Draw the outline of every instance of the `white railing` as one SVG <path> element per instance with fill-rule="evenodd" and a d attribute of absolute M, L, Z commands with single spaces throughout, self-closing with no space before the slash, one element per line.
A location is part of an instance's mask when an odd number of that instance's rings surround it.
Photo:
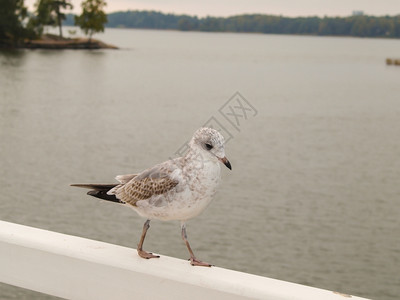
<path fill-rule="evenodd" d="M 164 256 L 159 259 L 145 260 L 138 257 L 135 250 L 129 248 L 11 223 L 0 221 L 0 282 L 68 299 L 100 300 L 139 299 L 209 299 L 235 299 L 312 300 L 316 299 L 331 300 L 342 300 L 346 299 L 359 300 L 363 298 L 336 293 L 329 291 L 216 267 L 209 268 L 193 267 L 186 261 Z"/>

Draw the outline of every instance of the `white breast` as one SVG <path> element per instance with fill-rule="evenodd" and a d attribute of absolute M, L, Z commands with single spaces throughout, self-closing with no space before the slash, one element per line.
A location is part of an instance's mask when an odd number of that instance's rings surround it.
<path fill-rule="evenodd" d="M 172 220 L 188 220 L 198 215 L 208 206 L 216 192 L 216 188 L 220 182 L 220 166 L 218 162 L 212 161 L 207 161 L 201 166 L 194 164 L 188 166 L 188 169 L 178 171 L 175 175 L 180 177 L 180 182 L 175 188 L 163 195 L 159 195 L 136 203 L 137 207 L 132 207 L 141 215 L 149 219 Z"/>

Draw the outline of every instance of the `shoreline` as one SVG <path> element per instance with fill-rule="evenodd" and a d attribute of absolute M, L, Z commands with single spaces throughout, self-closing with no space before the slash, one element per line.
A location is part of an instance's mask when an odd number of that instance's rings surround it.
<path fill-rule="evenodd" d="M 82 38 L 61 38 L 58 36 L 50 34 L 44 34 L 40 39 L 30 40 L 26 40 L 21 44 L 10 48 L 21 49 L 43 49 L 62 50 L 66 49 L 85 50 L 108 49 L 120 49 L 113 45 L 105 43 L 101 41 L 96 39 Z"/>

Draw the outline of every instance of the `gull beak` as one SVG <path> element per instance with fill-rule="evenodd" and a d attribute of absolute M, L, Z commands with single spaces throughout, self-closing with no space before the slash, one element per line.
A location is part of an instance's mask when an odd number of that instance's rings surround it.
<path fill-rule="evenodd" d="M 225 157 L 221 158 L 218 158 L 225 166 L 231 170 L 232 170 L 231 164 L 230 164 L 229 160 Z"/>

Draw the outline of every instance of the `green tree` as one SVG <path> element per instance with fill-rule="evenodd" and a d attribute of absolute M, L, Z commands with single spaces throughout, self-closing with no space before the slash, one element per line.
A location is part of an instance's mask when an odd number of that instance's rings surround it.
<path fill-rule="evenodd" d="M 189 31 L 196 30 L 198 26 L 197 18 L 187 18 L 183 17 L 179 19 L 178 24 L 178 29 L 182 31 Z"/>
<path fill-rule="evenodd" d="M 48 25 L 51 26 L 59 26 L 59 35 L 62 39 L 62 21 L 66 19 L 66 15 L 61 11 L 67 9 L 72 9 L 73 7 L 69 0 L 38 0 L 36 3 L 36 17 L 31 23 L 35 27 L 39 28 L 39 31 L 42 32 L 44 26 Z"/>
<path fill-rule="evenodd" d="M 27 15 L 27 10 L 25 6 L 23 0 L 2 0 L 0 7 L 0 44 L 9 44 L 10 42 L 16 44 L 21 39 L 25 37 L 26 31 L 22 24 Z"/>
<path fill-rule="evenodd" d="M 84 31 L 86 35 L 89 35 L 89 42 L 90 42 L 93 34 L 97 32 L 104 32 L 104 24 L 107 23 L 107 16 L 104 11 L 104 7 L 108 4 L 103 0 L 87 0 L 82 2 L 81 6 L 82 8 L 82 14 L 78 16 L 75 16 L 75 24 L 79 26 Z"/>
<path fill-rule="evenodd" d="M 36 31 L 39 36 L 43 33 L 43 27 L 46 26 L 55 26 L 56 24 L 56 20 L 55 16 L 52 12 L 51 5 L 52 7 L 52 0 L 38 0 L 35 4 L 35 14 L 30 20 L 28 24 L 28 26 Z"/>
<path fill-rule="evenodd" d="M 367 28 L 368 30 L 367 17 L 365 16 L 355 16 L 354 19 L 353 25 L 351 31 L 351 35 L 356 36 L 363 37 L 367 36 Z"/>

